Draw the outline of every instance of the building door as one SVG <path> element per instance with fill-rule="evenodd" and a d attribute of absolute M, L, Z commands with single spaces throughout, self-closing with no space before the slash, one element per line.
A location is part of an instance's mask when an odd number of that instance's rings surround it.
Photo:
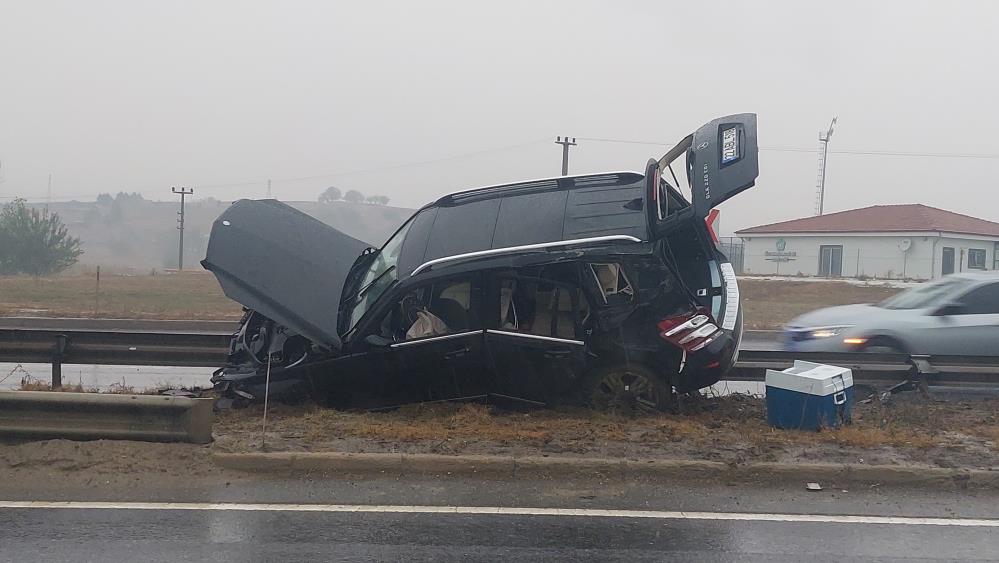
<path fill-rule="evenodd" d="M 826 277 L 840 277 L 842 274 L 842 261 L 843 247 L 840 245 L 820 245 L 820 252 L 819 276 Z"/>
<path fill-rule="evenodd" d="M 951 247 L 944 247 L 942 250 L 942 275 L 946 275 L 954 273 L 955 269 L 955 250 Z"/>

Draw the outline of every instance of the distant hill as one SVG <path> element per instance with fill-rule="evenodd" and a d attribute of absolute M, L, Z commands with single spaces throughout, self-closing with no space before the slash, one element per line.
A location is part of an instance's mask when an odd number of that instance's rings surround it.
<path fill-rule="evenodd" d="M 56 202 L 49 204 L 50 210 L 59 214 L 73 235 L 81 238 L 84 251 L 80 264 L 99 265 L 123 269 L 145 270 L 176 268 L 178 239 L 177 222 L 178 203 L 128 200 L 113 205 L 90 202 Z M 323 204 L 312 202 L 285 202 L 296 208 L 363 241 L 379 246 L 412 214 L 414 210 L 379 205 L 338 202 Z M 185 250 L 185 269 L 196 268 L 205 254 L 212 223 L 230 204 L 209 199 L 187 203 L 186 209 Z"/>

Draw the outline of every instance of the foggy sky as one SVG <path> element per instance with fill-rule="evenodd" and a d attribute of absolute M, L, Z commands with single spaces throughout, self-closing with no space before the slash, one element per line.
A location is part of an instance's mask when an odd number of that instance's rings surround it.
<path fill-rule="evenodd" d="M 999 80 L 994 37 L 999 5 L 988 1 L 914 2 L 620 2 L 375 2 L 189 2 L 0 0 L 0 197 L 45 198 L 48 173 L 53 175 L 53 200 L 92 200 L 100 191 L 138 191 L 153 199 L 170 199 L 170 186 L 194 186 L 197 197 L 264 197 L 268 177 L 278 199 L 313 199 L 328 185 L 391 196 L 393 205 L 416 207 L 450 191 L 486 184 L 558 175 L 561 161 L 555 135 L 671 143 L 715 116 L 739 112 L 758 112 L 761 147 L 816 150 L 818 131 L 839 115 L 830 150 L 999 154 Z M 999 221 L 999 158 L 947 158 L 832 154 L 827 175 L 827 212 L 878 203 L 923 203 Z M 813 214 L 817 166 L 816 152 L 763 150 L 758 186 L 722 206 L 722 231 Z M 581 141 L 571 152 L 570 171 L 642 170 L 647 158 L 661 156 L 666 146 Z"/>

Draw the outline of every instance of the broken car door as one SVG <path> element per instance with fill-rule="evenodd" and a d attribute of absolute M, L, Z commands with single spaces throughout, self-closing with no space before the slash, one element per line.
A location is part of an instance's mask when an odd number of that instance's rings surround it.
<path fill-rule="evenodd" d="M 562 264 L 564 272 L 573 272 L 572 276 L 547 276 L 534 277 L 512 273 L 495 276 L 490 281 L 487 309 L 494 309 L 486 335 L 487 358 L 495 377 L 491 390 L 494 395 L 531 402 L 548 403 L 569 389 L 577 388 L 585 366 L 586 350 L 582 322 L 589 309 L 578 283 L 571 283 L 576 268 L 574 264 Z"/>
<path fill-rule="evenodd" d="M 470 397 L 484 394 L 483 365 L 483 336 L 480 311 L 481 307 L 480 274 L 473 274 L 428 282 L 403 292 L 371 331 L 380 338 L 368 339 L 368 343 L 380 341 L 383 353 L 388 353 L 391 371 L 390 378 L 401 389 L 408 389 L 418 396 L 415 400 L 438 400 Z"/>

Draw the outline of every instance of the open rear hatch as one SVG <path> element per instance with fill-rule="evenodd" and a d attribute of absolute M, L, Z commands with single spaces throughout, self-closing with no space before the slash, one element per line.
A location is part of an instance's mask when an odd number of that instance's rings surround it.
<path fill-rule="evenodd" d="M 355 260 L 369 245 L 323 223 L 312 217 L 276 200 L 238 200 L 214 221 L 206 256 L 201 265 L 215 274 L 226 296 L 292 330 L 323 347 L 338 349 L 341 343 L 337 330 L 338 307 L 343 286 Z"/>
<path fill-rule="evenodd" d="M 658 174 L 664 177 L 667 172 L 673 173 L 669 166 L 683 155 L 686 160 L 687 181 L 691 191 L 692 203 L 695 214 L 705 219 L 711 209 L 733 196 L 753 186 L 759 173 L 756 114 L 746 113 L 732 115 L 713 120 L 686 137 L 660 159 L 657 164 Z"/>
<path fill-rule="evenodd" d="M 741 336 L 738 287 L 734 269 L 717 247 L 716 235 L 706 223 L 717 219 L 712 210 L 721 203 L 753 186 L 759 173 L 756 115 L 747 113 L 727 116 L 711 121 L 683 139 L 658 160 L 650 160 L 646 168 L 646 191 L 649 201 L 648 216 L 652 238 L 660 242 L 667 263 L 681 282 L 682 288 L 694 304 L 708 312 L 717 326 L 731 333 L 736 347 Z M 690 202 L 681 194 L 684 187 L 690 190 Z M 692 318 L 698 313 L 692 310 L 688 315 Z"/>

